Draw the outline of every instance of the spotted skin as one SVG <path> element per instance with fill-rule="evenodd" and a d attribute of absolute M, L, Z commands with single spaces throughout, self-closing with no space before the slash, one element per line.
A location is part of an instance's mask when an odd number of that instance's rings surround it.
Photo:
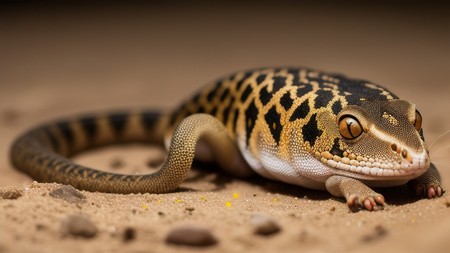
<path fill-rule="evenodd" d="M 384 197 L 372 190 L 369 186 L 390 186 L 410 183 L 418 194 L 431 198 L 440 196 L 444 193 L 436 167 L 430 161 L 419 122 L 415 105 L 400 99 L 387 89 L 367 81 L 352 79 L 339 75 L 302 68 L 265 68 L 256 70 L 239 72 L 221 79 L 206 86 L 171 112 L 165 114 L 152 111 L 123 112 L 62 120 L 35 128 L 21 136 L 14 142 L 11 151 L 11 158 L 15 167 L 38 180 L 65 183 L 85 190 L 123 193 L 138 192 L 162 193 L 175 190 L 187 175 L 194 158 L 206 161 L 216 160 L 226 171 L 239 176 L 245 176 L 255 172 L 265 177 L 310 188 L 327 190 L 335 196 L 346 198 L 349 206 L 371 210 L 378 209 L 384 205 Z M 168 150 L 168 158 L 158 173 L 146 175 L 122 175 L 98 170 L 73 163 L 67 157 L 90 148 L 123 142 L 147 142 L 165 145 Z"/>

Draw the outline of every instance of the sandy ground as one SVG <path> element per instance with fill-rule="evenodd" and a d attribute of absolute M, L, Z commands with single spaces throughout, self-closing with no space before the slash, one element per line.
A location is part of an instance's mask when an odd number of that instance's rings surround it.
<path fill-rule="evenodd" d="M 207 82 L 236 70 L 264 66 L 307 66 L 367 79 L 385 85 L 401 97 L 416 103 L 424 118 L 424 129 L 429 144 L 450 128 L 450 85 L 448 78 L 450 63 L 450 28 L 448 4 L 421 5 L 391 4 L 368 5 L 340 4 L 270 4 L 246 5 L 166 4 L 152 5 L 136 4 L 40 6 L 23 3 L 1 6 L 0 71 L 0 193 L 0 252 L 196 252 L 200 250 L 215 252 L 352 252 L 448 252 L 450 225 L 450 198 L 447 194 L 440 199 L 419 200 L 405 187 L 382 189 L 387 201 L 386 209 L 375 212 L 351 212 L 343 201 L 332 197 L 328 194 L 257 178 L 246 180 L 236 179 L 220 172 L 212 165 L 195 169 L 178 192 L 167 194 L 144 194 L 124 195 L 84 192 L 60 196 L 55 194 L 62 185 L 38 183 L 18 172 L 9 164 L 8 150 L 13 139 L 33 125 L 65 115 L 119 108 L 170 108 Z M 163 156 L 164 152 L 153 147 L 130 145 L 119 147 L 111 147 L 81 154 L 74 158 L 77 162 L 103 169 L 129 173 L 149 172 L 148 161 Z M 209 230 L 219 243 L 205 248 L 172 245 L 165 242 L 168 232 L 181 225 L 200 226 Z M 431 147 L 433 161 L 439 164 L 445 189 L 450 189 L 450 138 L 448 134 Z M 74 214 L 89 219 L 94 227 L 82 236 L 67 235 L 67 222 Z M 282 230 L 269 236 L 255 234 L 254 216 L 258 214 L 273 220 Z"/>

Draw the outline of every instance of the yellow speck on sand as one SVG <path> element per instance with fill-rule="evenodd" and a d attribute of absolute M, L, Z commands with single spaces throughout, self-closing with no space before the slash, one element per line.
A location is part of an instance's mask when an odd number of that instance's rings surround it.
<path fill-rule="evenodd" d="M 233 193 L 233 197 L 234 199 L 238 199 L 239 198 L 239 194 L 237 193 Z"/>
<path fill-rule="evenodd" d="M 278 202 L 278 200 L 279 199 L 275 198 L 274 197 L 273 202 Z"/>
<path fill-rule="evenodd" d="M 206 197 L 207 196 L 203 195 L 200 197 L 202 202 L 206 202 Z"/>
<path fill-rule="evenodd" d="M 157 200 L 157 204 L 162 204 L 163 201 L 161 200 Z"/>
<path fill-rule="evenodd" d="M 225 204 L 227 208 L 231 208 L 232 207 L 232 203 L 230 201 L 226 201 L 226 203 Z"/>
<path fill-rule="evenodd" d="M 182 203 L 182 199 L 181 198 L 177 198 L 176 203 Z"/>
<path fill-rule="evenodd" d="M 143 203 L 141 206 L 141 208 L 145 209 L 146 210 L 149 208 L 148 205 Z"/>

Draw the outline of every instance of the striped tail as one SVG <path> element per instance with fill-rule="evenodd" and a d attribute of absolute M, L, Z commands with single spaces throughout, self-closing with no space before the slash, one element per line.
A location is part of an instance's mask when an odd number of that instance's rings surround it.
<path fill-rule="evenodd" d="M 165 117 L 160 112 L 150 111 L 149 112 L 127 113 L 116 113 L 104 115 L 87 116 L 80 118 L 64 120 L 38 127 L 22 135 L 13 143 L 10 154 L 13 165 L 18 169 L 26 173 L 36 180 L 43 182 L 55 182 L 72 185 L 77 188 L 85 190 L 122 193 L 139 192 L 152 192 L 152 189 L 143 189 L 138 187 L 140 181 L 147 181 L 156 176 L 152 174 L 148 175 L 124 175 L 101 171 L 76 164 L 67 158 L 77 153 L 91 148 L 118 143 L 143 142 L 163 145 L 163 132 L 165 128 Z M 165 191 L 158 187 L 157 191 Z"/>

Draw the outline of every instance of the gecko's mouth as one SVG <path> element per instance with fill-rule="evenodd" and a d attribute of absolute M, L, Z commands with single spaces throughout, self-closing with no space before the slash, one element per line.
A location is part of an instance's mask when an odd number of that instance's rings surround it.
<path fill-rule="evenodd" d="M 375 162 L 351 160 L 350 162 L 342 158 L 340 162 L 333 159 L 327 159 L 325 164 L 330 167 L 338 170 L 342 172 L 373 177 L 389 179 L 390 178 L 396 179 L 401 178 L 413 178 L 418 176 L 422 174 L 429 168 L 430 164 L 430 160 L 426 153 L 418 155 L 414 155 L 409 161 L 403 160 L 400 162 Z"/>

